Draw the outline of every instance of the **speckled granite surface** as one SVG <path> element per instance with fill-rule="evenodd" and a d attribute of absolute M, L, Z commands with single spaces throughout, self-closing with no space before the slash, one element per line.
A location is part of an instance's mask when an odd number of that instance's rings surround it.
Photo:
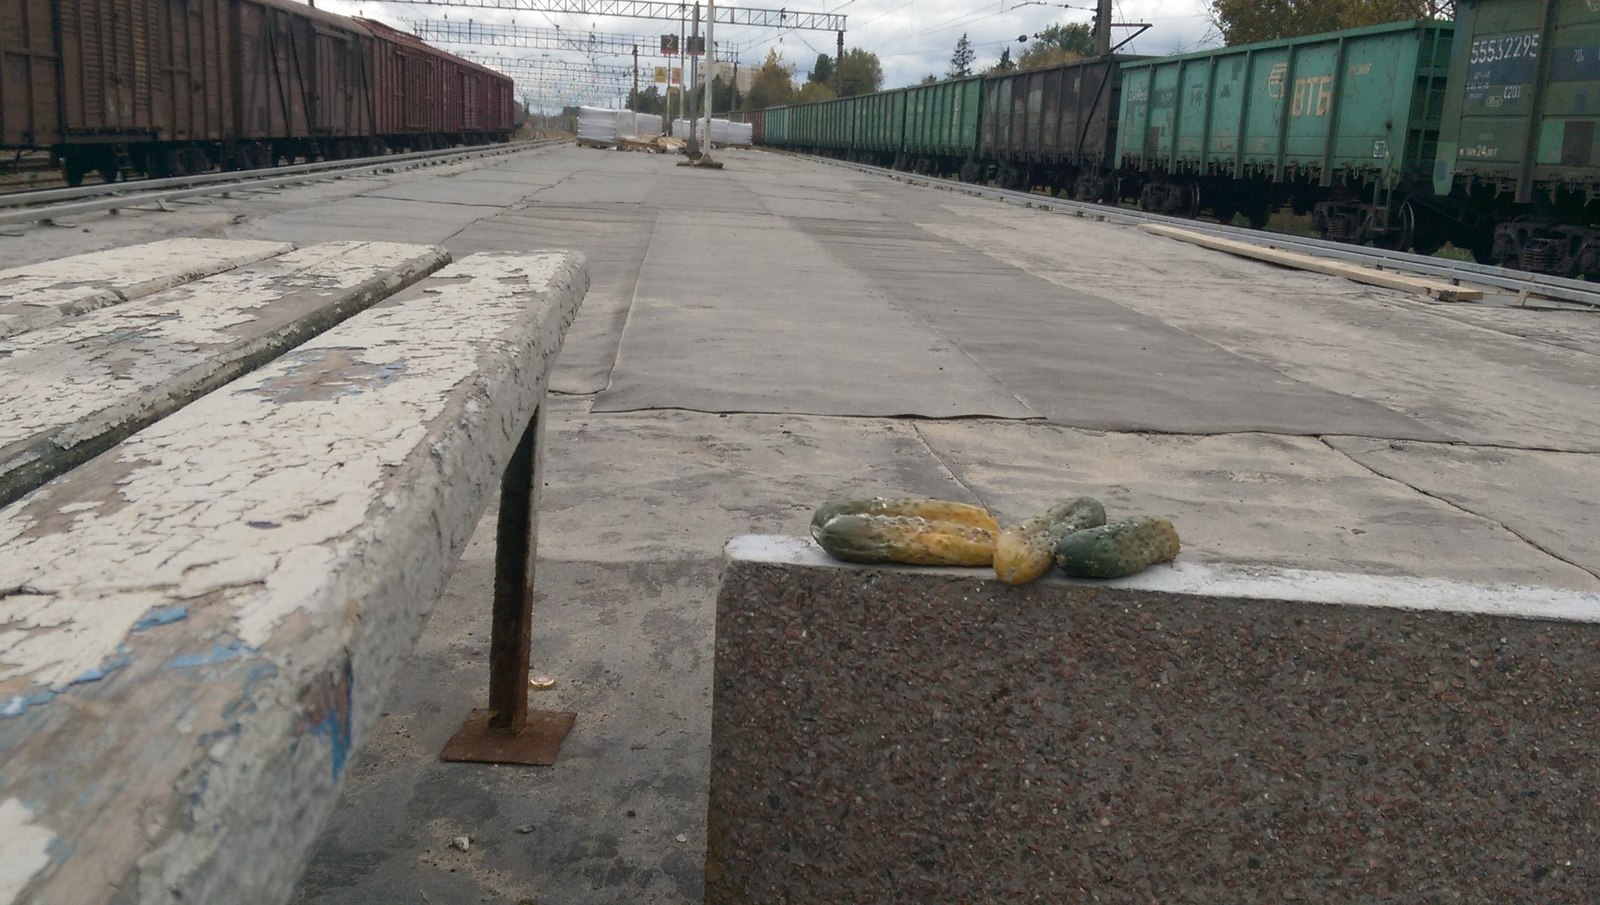
<path fill-rule="evenodd" d="M 1218 903 L 1490 902 L 1589 903 L 1600 901 L 1600 623 L 1551 615 L 1600 610 L 1600 596 L 1566 595 L 1559 606 L 1524 608 L 1483 594 L 1470 608 L 1506 609 L 1522 616 L 1451 612 L 1449 597 L 1466 586 L 1415 584 L 1415 599 L 1360 606 L 1050 582 L 1010 589 L 977 570 L 880 569 L 745 558 L 731 547 L 718 602 L 707 901 L 717 903 L 997 902 Z M 1404 594 L 1404 580 L 1380 590 Z"/>

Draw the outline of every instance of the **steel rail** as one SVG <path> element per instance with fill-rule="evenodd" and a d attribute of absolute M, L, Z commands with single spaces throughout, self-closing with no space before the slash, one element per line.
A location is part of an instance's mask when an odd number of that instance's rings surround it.
<path fill-rule="evenodd" d="M 272 168 L 115 183 L 95 186 L 16 193 L 0 196 L 0 207 L 12 207 L 0 212 L 0 225 L 10 225 L 157 203 L 168 200 L 308 182 L 323 176 L 356 174 L 394 168 L 409 168 L 464 159 L 513 153 L 558 144 L 559 140 L 502 143 L 494 145 L 335 161 Z"/>
<path fill-rule="evenodd" d="M 978 196 L 1023 203 L 1035 207 L 1060 210 L 1125 224 L 1158 223 L 1269 247 L 1374 266 L 1378 268 L 1446 279 L 1454 283 L 1465 281 L 1528 295 L 1600 308 L 1600 284 L 1472 262 L 1452 261 L 1409 253 L 1289 235 L 1035 194 L 897 171 L 881 167 L 801 154 L 808 159 L 869 173 L 888 176 L 909 184 L 945 188 Z"/>

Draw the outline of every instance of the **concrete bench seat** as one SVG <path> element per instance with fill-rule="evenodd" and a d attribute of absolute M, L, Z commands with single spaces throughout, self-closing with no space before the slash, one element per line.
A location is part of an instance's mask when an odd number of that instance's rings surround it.
<path fill-rule="evenodd" d="M 711 902 L 1587 902 L 1595 898 L 1594 857 L 1600 840 L 1600 594 L 1179 562 L 1111 583 L 1050 579 L 1013 589 L 983 570 L 858 567 L 832 561 L 808 540 L 746 536 L 729 544 L 717 607 L 706 901 Z"/>
<path fill-rule="evenodd" d="M 447 264 L 450 256 L 440 247 L 391 243 L 331 242 L 297 250 L 0 341 L 0 409 L 8 415 L 0 425 L 0 506 L 5 504 L 172 411 Z"/>
<path fill-rule="evenodd" d="M 0 270 L 0 339 L 39 328 L 87 312 L 136 298 L 294 250 L 292 244 L 267 241 L 179 238 L 78 255 Z"/>
<path fill-rule="evenodd" d="M 285 901 L 336 798 L 351 755 L 371 732 L 388 689 L 497 485 L 504 493 L 492 660 L 523 658 L 515 682 L 493 682 L 488 726 L 521 725 L 509 687 L 520 687 L 526 708 L 528 609 L 543 397 L 551 365 L 589 283 L 582 258 L 556 251 L 471 256 L 218 388 L 0 510 L 0 901 L 84 905 L 113 902 L 259 903 Z"/>

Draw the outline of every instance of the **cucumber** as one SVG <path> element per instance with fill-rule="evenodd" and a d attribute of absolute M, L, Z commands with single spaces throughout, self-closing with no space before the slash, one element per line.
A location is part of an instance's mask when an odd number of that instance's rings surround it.
<path fill-rule="evenodd" d="M 1105 524 L 1106 519 L 1103 505 L 1091 497 L 1078 497 L 1053 507 L 1043 515 L 1034 517 L 1001 531 L 996 539 L 993 567 L 999 580 L 1014 586 L 1034 581 L 1050 568 L 1054 548 L 1061 539 L 1072 532 Z"/>
<path fill-rule="evenodd" d="M 1056 565 L 1069 577 L 1099 579 L 1119 578 L 1137 573 L 1150 565 L 1172 560 L 1180 551 L 1180 539 L 1172 523 L 1165 518 L 1139 517 L 1067 534 L 1055 545 L 1053 556 Z"/>

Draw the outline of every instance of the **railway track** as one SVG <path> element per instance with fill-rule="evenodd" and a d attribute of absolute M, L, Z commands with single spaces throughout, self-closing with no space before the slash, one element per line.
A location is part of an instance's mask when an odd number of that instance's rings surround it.
<path fill-rule="evenodd" d="M 557 144 L 560 140 L 515 142 L 466 148 L 420 152 L 252 170 L 209 173 L 190 176 L 139 180 L 73 188 L 45 189 L 0 194 L 0 226 L 52 220 L 75 215 L 153 205 L 184 198 L 276 187 L 370 172 L 394 171 L 481 157 L 502 155 Z"/>
<path fill-rule="evenodd" d="M 1370 247 L 1262 231 L 1211 222 L 1140 211 L 922 175 L 812 155 L 797 155 L 819 162 L 885 176 L 914 185 L 930 186 L 1123 224 L 1159 223 L 1266 247 L 1298 252 L 1392 271 L 1493 288 L 1526 298 L 1539 298 L 1566 302 L 1600 310 L 1600 284 L 1476 263 L 1456 261 Z"/>

